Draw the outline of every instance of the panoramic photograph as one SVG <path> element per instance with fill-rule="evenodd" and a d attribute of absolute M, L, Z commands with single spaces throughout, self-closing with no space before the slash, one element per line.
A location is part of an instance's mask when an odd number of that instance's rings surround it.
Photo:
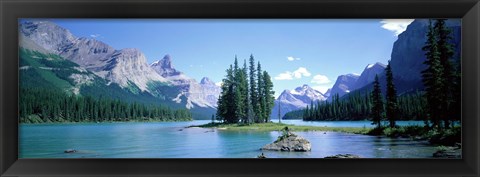
<path fill-rule="evenodd" d="M 462 159 L 461 112 L 461 19 L 73 19 L 27 18 L 18 20 L 19 88 L 18 119 L 19 123 L 18 158 L 296 158 L 421 158 Z"/>

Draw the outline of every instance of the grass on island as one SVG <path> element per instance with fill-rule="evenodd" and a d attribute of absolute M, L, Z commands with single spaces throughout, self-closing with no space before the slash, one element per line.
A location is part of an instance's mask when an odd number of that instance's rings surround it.
<path fill-rule="evenodd" d="M 271 122 L 267 123 L 263 123 L 245 124 L 238 123 L 234 124 L 216 123 L 210 123 L 191 127 L 212 128 L 217 128 L 222 130 L 241 131 L 280 131 L 286 127 L 287 127 L 292 131 L 329 131 L 360 134 L 365 134 L 371 130 L 371 128 L 363 127 L 327 127 L 311 126 L 295 125 L 280 123 L 276 123 Z"/>
<path fill-rule="evenodd" d="M 360 127 L 327 127 L 313 126 L 295 125 L 280 123 L 275 123 L 272 122 L 268 123 L 262 123 L 246 124 L 238 123 L 234 124 L 218 123 L 210 123 L 202 125 L 192 126 L 190 127 L 213 128 L 229 131 L 282 131 L 286 126 L 292 131 L 328 131 L 348 133 L 378 136 L 385 136 L 393 138 L 403 137 L 404 138 L 411 138 L 417 140 L 427 140 L 432 144 L 452 146 L 461 141 L 461 127 L 457 126 L 450 129 L 439 131 L 426 128 L 422 126 L 398 126 L 393 128 L 387 127 L 376 128 Z"/>

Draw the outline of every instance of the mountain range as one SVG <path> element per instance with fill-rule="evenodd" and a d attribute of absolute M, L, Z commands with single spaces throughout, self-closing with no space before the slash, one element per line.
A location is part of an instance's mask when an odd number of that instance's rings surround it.
<path fill-rule="evenodd" d="M 367 65 L 361 75 L 356 74 L 352 74 L 340 75 L 331 89 L 329 89 L 323 94 L 319 91 L 315 90 L 306 84 L 293 90 L 284 90 L 276 100 L 271 116 L 273 118 L 278 118 L 278 107 L 280 104 L 280 116 L 282 117 L 288 112 L 305 108 L 313 102 L 322 101 L 329 101 L 333 98 L 332 96 L 337 94 L 341 97 L 358 88 L 363 87 L 374 81 L 375 75 L 380 74 L 383 72 L 386 66 L 383 64 L 378 62 L 376 63 Z"/>
<path fill-rule="evenodd" d="M 200 83 L 173 67 L 171 56 L 167 55 L 152 64 L 148 64 L 145 56 L 140 50 L 132 48 L 116 49 L 96 39 L 80 37 L 76 37 L 68 30 L 48 21 L 29 21 L 19 24 L 19 44 L 22 49 L 27 50 L 21 53 L 21 73 L 22 80 L 42 80 L 47 83 L 40 84 L 59 88 L 67 92 L 80 95 L 101 93 L 114 98 L 119 98 L 126 95 L 136 101 L 168 105 L 180 108 L 186 108 L 198 113 L 199 117 L 209 118 L 215 111 L 217 105 L 216 101 L 220 93 L 220 88 L 208 78 L 204 77 Z M 26 86 L 33 86 L 33 84 L 22 82 Z M 39 61 L 34 59 L 40 57 Z"/>
<path fill-rule="evenodd" d="M 188 108 L 195 114 L 194 118 L 208 118 L 215 113 L 217 102 L 221 89 L 207 77 L 202 78 L 199 83 L 174 67 L 172 57 L 168 54 L 148 65 L 146 56 L 139 50 L 132 48 L 116 49 L 101 41 L 91 38 L 77 37 L 68 30 L 48 21 L 29 21 L 19 24 L 20 65 L 20 83 L 22 87 L 39 86 L 58 89 L 77 95 L 105 96 L 117 99 L 125 99 L 138 102 L 168 105 L 175 108 Z M 361 74 L 350 73 L 338 76 L 334 85 L 323 94 L 305 84 L 292 90 L 284 90 L 276 100 L 270 117 L 277 118 L 279 109 L 282 117 L 287 112 L 304 108 L 312 102 L 328 100 L 332 100 L 332 96 L 338 94 L 340 98 L 347 96 L 353 92 L 365 92 L 371 90 L 375 75 L 379 76 L 381 87 L 385 88 L 384 74 L 385 64 L 377 62 L 366 66 Z M 403 94 L 423 89 L 421 78 L 421 71 L 425 69 L 425 53 L 422 48 L 426 40 L 425 34 L 428 29 L 428 20 L 421 19 L 413 21 L 394 43 L 390 60 L 397 92 Z M 460 51 L 460 45 L 461 25 L 460 20 L 447 20 L 447 26 L 451 29 L 453 36 L 451 40 L 455 47 L 454 51 Z M 459 64 L 460 53 L 456 52 L 454 58 Z"/>
<path fill-rule="evenodd" d="M 288 112 L 304 108 L 312 102 L 323 101 L 327 99 L 321 92 L 314 89 L 308 85 L 305 85 L 298 87 L 293 90 L 284 90 L 275 101 L 271 116 L 271 118 L 278 118 L 279 114 L 279 105 L 280 107 L 280 116 L 282 117 Z"/>
<path fill-rule="evenodd" d="M 401 95 L 423 89 L 421 72 L 426 69 L 425 60 L 425 53 L 422 49 L 426 41 L 426 32 L 428 31 L 429 19 L 416 19 L 409 25 L 405 31 L 398 35 L 398 39 L 394 43 L 392 50 L 390 61 L 397 93 Z M 383 94 L 385 94 L 386 83 L 384 70 L 387 66 L 379 62 L 373 64 L 368 64 L 360 75 L 352 73 L 338 76 L 336 81 L 332 88 L 328 89 L 322 96 L 328 101 L 331 101 L 334 95 L 338 94 L 340 98 L 348 97 L 350 94 L 359 92 L 364 94 L 369 92 L 373 87 L 374 75 L 378 75 Z M 282 117 L 287 112 L 304 108 L 309 104 L 312 99 L 291 99 L 296 97 L 290 95 L 289 91 L 285 91 L 277 98 L 275 107 L 272 114 L 272 118 L 278 118 L 277 103 L 281 103 L 281 112 Z M 452 37 L 450 42 L 454 45 L 454 49 L 455 53 L 453 57 L 454 62 L 458 67 L 460 62 L 461 41 L 461 21 L 457 19 L 447 20 L 446 24 L 452 32 Z"/>

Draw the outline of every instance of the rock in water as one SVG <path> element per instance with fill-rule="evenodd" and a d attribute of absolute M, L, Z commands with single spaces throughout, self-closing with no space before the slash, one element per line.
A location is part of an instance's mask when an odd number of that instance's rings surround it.
<path fill-rule="evenodd" d="M 352 154 L 337 154 L 337 155 L 324 157 L 327 158 L 360 158 L 360 156 Z"/>
<path fill-rule="evenodd" d="M 74 149 L 73 149 L 68 149 L 63 152 L 65 153 L 74 153 L 78 151 Z"/>
<path fill-rule="evenodd" d="M 261 148 L 261 150 L 286 151 L 299 151 L 303 152 L 312 150 L 311 149 L 311 145 L 309 141 L 304 138 L 289 132 L 286 135 L 282 136 L 276 141 L 270 144 L 268 144 Z"/>
<path fill-rule="evenodd" d="M 267 158 L 264 154 L 263 152 L 262 154 L 257 156 L 257 158 Z"/>

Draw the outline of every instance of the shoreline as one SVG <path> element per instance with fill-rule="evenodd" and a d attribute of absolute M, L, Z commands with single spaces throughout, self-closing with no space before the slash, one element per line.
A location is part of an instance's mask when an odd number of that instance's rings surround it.
<path fill-rule="evenodd" d="M 63 122 L 50 122 L 32 123 L 22 122 L 18 122 L 19 125 L 35 125 L 54 124 L 93 124 L 112 123 L 153 123 L 172 122 L 189 122 L 196 121 L 193 119 L 191 120 L 164 120 L 166 121 L 159 120 L 155 120 L 137 121 L 138 120 L 130 121 L 105 121 L 97 122 L 91 121 L 73 122 L 67 122 L 69 121 Z"/>
<path fill-rule="evenodd" d="M 358 127 L 340 127 L 314 126 L 296 125 L 270 122 L 268 123 L 264 123 L 244 124 L 238 123 L 234 124 L 216 123 L 209 123 L 201 125 L 196 125 L 185 127 L 186 128 L 196 127 L 203 128 L 212 128 L 224 131 L 256 131 L 260 132 L 281 131 L 287 126 L 292 132 L 320 131 L 327 132 L 336 132 L 357 134 L 369 136 L 396 138 L 408 138 L 417 141 L 426 141 L 435 146 L 443 145 L 441 146 L 455 146 L 456 143 L 461 143 L 461 127 L 455 127 L 451 129 L 440 132 L 433 130 L 425 130 L 425 128 L 421 126 L 401 126 L 393 128 L 383 127 L 380 129 L 376 128 Z"/>
<path fill-rule="evenodd" d="M 256 131 L 263 132 L 278 131 L 282 131 L 283 128 L 288 127 L 292 131 L 317 131 L 334 132 L 338 132 L 358 134 L 362 134 L 366 135 L 372 128 L 362 127 L 339 127 L 315 126 L 297 125 L 281 123 L 275 123 L 272 122 L 268 123 L 261 123 L 247 124 L 249 125 L 243 124 L 238 124 L 240 123 L 235 124 L 213 123 L 209 123 L 201 125 L 193 125 L 184 128 L 191 128 L 195 127 L 202 128 L 214 128 L 219 130 L 230 131 Z"/>

